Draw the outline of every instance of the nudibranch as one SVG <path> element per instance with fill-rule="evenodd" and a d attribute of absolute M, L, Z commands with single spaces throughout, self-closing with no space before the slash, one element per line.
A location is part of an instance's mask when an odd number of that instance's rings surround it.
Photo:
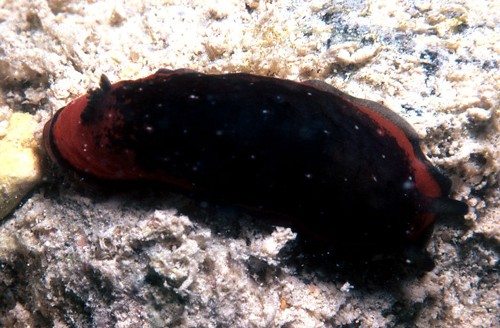
<path fill-rule="evenodd" d="M 121 181 L 154 180 L 250 208 L 291 218 L 290 224 L 300 232 L 332 243 L 382 249 L 404 248 L 409 246 L 424 247 L 430 237 L 436 217 L 440 215 L 464 215 L 469 209 L 464 203 L 449 198 L 451 182 L 432 165 L 422 152 L 419 139 L 413 128 L 399 116 L 380 104 L 350 96 L 322 82 L 316 81 L 297 82 L 242 73 L 218 75 L 204 74 L 188 70 L 162 70 L 144 78 L 113 83 L 103 76 L 99 87 L 74 100 L 57 112 L 44 128 L 45 146 L 51 158 L 60 164 L 84 175 L 100 179 Z"/>

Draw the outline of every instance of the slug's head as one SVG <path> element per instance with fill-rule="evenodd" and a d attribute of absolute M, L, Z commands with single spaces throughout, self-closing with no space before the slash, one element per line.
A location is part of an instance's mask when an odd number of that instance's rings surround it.
<path fill-rule="evenodd" d="M 45 150 L 52 161 L 60 163 L 60 156 L 55 143 L 52 132 L 53 126 L 57 120 L 57 118 L 62 110 L 66 107 L 61 107 L 56 113 L 45 125 L 43 131 L 43 142 Z"/>
<path fill-rule="evenodd" d="M 43 141 L 45 149 L 52 160 L 62 166 L 82 171 L 84 165 L 74 165 L 82 163 L 85 150 L 85 145 L 90 144 L 91 130 L 100 128 L 96 122 L 100 119 L 104 102 L 111 89 L 111 85 L 108 79 L 103 75 L 101 78 L 100 87 L 96 89 L 91 90 L 86 94 L 72 101 L 65 106 L 59 109 L 49 121 L 45 124 L 43 132 Z"/>
<path fill-rule="evenodd" d="M 65 156 L 61 153 L 61 149 L 63 149 L 72 143 L 74 137 L 75 139 L 76 128 L 80 123 L 80 115 L 82 111 L 87 105 L 87 96 L 83 96 L 74 100 L 64 107 L 60 108 L 49 121 L 45 124 L 43 132 L 43 141 L 45 149 L 51 159 L 55 162 L 62 166 L 69 166 Z"/>
<path fill-rule="evenodd" d="M 121 111 L 124 107 L 122 102 L 118 105 L 114 91 L 128 82 L 124 81 L 112 85 L 106 77 L 102 76 L 99 88 L 91 90 L 86 94 L 74 100 L 64 107 L 60 109 L 46 125 L 44 129 L 44 143 L 48 154 L 58 164 L 84 176 L 108 180 L 131 180 L 141 177 L 141 173 L 135 162 L 135 152 L 129 149 L 123 139 L 129 137 L 133 131 L 128 129 L 125 117 Z"/>

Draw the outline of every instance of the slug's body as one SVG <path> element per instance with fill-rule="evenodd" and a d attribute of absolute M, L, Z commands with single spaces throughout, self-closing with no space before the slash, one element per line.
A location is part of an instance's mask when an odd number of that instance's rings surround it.
<path fill-rule="evenodd" d="M 416 133 L 403 119 L 381 105 L 349 96 L 325 84 L 313 81 L 302 83 L 245 74 L 207 75 L 185 70 L 161 70 L 143 79 L 112 84 L 104 77 L 99 89 L 93 90 L 62 108 L 45 127 L 44 136 L 46 147 L 52 158 L 76 171 L 105 180 L 158 180 L 251 208 L 290 217 L 299 230 L 317 238 L 340 244 L 373 246 L 382 249 L 410 246 L 423 246 L 429 237 L 437 214 L 464 214 L 467 210 L 465 204 L 449 199 L 450 182 L 431 165 L 422 153 Z"/>

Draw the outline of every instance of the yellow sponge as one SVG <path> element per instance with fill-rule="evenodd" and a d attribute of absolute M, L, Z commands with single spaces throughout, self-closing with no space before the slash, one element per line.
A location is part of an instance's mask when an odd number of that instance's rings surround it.
<path fill-rule="evenodd" d="M 6 135 L 0 139 L 0 220 L 9 214 L 22 199 L 41 179 L 41 170 L 39 156 L 36 150 L 38 146 L 38 141 L 34 138 L 34 134 L 37 128 L 38 123 L 32 115 L 25 113 L 13 113 L 9 121 Z"/>

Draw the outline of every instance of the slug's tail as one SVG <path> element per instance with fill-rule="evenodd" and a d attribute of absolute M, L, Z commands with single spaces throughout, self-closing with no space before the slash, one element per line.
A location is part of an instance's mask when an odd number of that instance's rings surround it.
<path fill-rule="evenodd" d="M 463 202 L 448 198 L 444 197 L 442 198 L 438 198 L 432 199 L 431 204 L 430 211 L 438 215 L 453 215 L 462 216 L 468 213 L 469 207 Z"/>

